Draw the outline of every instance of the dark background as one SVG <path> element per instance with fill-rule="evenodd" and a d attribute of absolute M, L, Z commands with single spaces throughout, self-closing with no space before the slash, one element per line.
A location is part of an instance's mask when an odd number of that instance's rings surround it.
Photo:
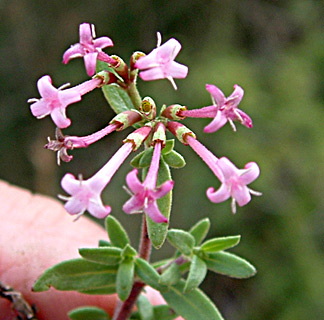
<path fill-rule="evenodd" d="M 177 80 L 178 92 L 165 80 L 139 84 L 142 95 L 151 95 L 159 105 L 178 103 L 194 108 L 210 105 L 210 97 L 204 87 L 206 83 L 216 84 L 229 96 L 235 83 L 245 88 L 245 96 L 240 106 L 254 120 L 254 128 L 250 130 L 239 125 L 235 134 L 228 125 L 215 134 L 203 134 L 202 129 L 210 120 L 186 120 L 185 122 L 217 156 L 227 156 L 241 169 L 248 161 L 256 161 L 261 167 L 261 177 L 250 187 L 263 192 L 263 196 L 240 208 L 235 216 L 231 215 L 229 203 L 211 204 L 205 195 L 206 188 L 219 185 L 210 171 L 189 148 L 177 144 L 177 150 L 185 156 L 188 165 L 184 168 L 172 171 L 175 182 L 171 227 L 189 228 L 198 220 L 208 215 L 213 223 L 209 237 L 242 234 L 241 244 L 232 251 L 248 259 L 258 268 L 258 274 L 250 280 L 235 280 L 210 273 L 202 286 L 228 320 L 274 319 L 278 320 L 321 319 L 324 313 L 323 206 L 324 147 L 323 130 L 324 108 L 324 6 L 322 1 L 310 0 L 273 1 L 269 0 L 177 1 L 102 1 L 43 1 L 13 0 L 0 2 L 1 18 L 0 64 L 1 68 L 0 139 L 1 178 L 17 185 L 52 196 L 62 192 L 59 183 L 65 172 L 82 173 L 87 178 L 103 165 L 117 149 L 126 132 L 111 135 L 87 149 L 73 151 L 75 159 L 70 163 L 57 167 L 54 153 L 43 149 L 47 136 L 54 137 L 54 125 L 49 117 L 41 121 L 34 119 L 29 110 L 27 98 L 38 97 L 36 82 L 43 74 L 50 74 L 56 87 L 67 82 L 75 85 L 87 79 L 82 59 L 74 60 L 67 65 L 61 64 L 63 51 L 78 41 L 78 25 L 83 22 L 95 23 L 98 37 L 108 35 L 116 45 L 105 52 L 119 55 L 127 61 L 134 50 L 149 52 L 156 46 L 156 31 L 162 32 L 164 41 L 172 37 L 178 38 L 183 48 L 176 60 L 189 66 L 189 74 L 186 80 Z M 68 115 L 74 122 L 64 133 L 75 135 L 86 135 L 104 127 L 114 115 L 98 90 L 82 98 L 82 102 L 68 108 Z M 134 240 L 138 237 L 140 216 L 127 216 L 119 209 L 129 196 L 121 189 L 130 165 L 124 164 L 104 193 L 105 202 L 113 206 L 113 212 L 126 226 Z M 165 246 L 160 255 L 167 256 L 170 247 Z"/>

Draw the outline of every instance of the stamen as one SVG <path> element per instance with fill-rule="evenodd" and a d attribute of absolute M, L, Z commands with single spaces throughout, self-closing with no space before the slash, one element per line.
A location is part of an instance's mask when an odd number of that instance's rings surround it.
<path fill-rule="evenodd" d="M 68 83 L 61 85 L 58 89 L 58 90 L 62 90 L 70 86 L 72 84 L 69 83 Z"/>
<path fill-rule="evenodd" d="M 176 84 L 174 80 L 171 76 L 168 76 L 167 78 L 171 83 L 174 89 L 177 90 L 177 88 Z"/>
<path fill-rule="evenodd" d="M 258 196 L 262 196 L 262 193 L 249 188 L 249 192 L 253 195 Z"/>
<path fill-rule="evenodd" d="M 157 47 L 159 47 L 161 45 L 162 41 L 162 37 L 160 32 L 157 32 Z"/>
<path fill-rule="evenodd" d="M 231 204 L 231 209 L 233 214 L 237 213 L 236 212 L 236 201 L 233 197 L 232 199 Z"/>
<path fill-rule="evenodd" d="M 238 131 L 236 129 L 236 127 L 234 123 L 231 119 L 228 119 L 228 121 L 230 124 L 234 132 Z"/>

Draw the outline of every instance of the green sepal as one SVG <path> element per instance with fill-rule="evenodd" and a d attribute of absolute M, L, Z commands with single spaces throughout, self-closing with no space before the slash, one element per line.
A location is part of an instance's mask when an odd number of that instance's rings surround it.
<path fill-rule="evenodd" d="M 127 244 L 123 250 L 122 251 L 121 257 L 122 256 L 124 258 L 132 258 L 136 256 L 137 255 L 137 251 L 132 247 L 128 244 Z"/>
<path fill-rule="evenodd" d="M 106 240 L 99 240 L 98 245 L 100 247 L 110 247 L 112 246 L 110 242 Z"/>
<path fill-rule="evenodd" d="M 159 283 L 160 277 L 159 273 L 158 273 L 150 263 L 145 260 L 141 258 L 136 258 L 135 263 L 135 271 L 139 278 L 148 285 L 155 289 L 160 291 L 165 289 L 165 286 L 164 286 Z"/>
<path fill-rule="evenodd" d="M 193 248 L 195 244 L 195 240 L 193 236 L 190 233 L 183 230 L 176 229 L 172 229 L 168 231 L 167 238 L 168 242 L 182 253 L 187 256 L 191 256 Z"/>
<path fill-rule="evenodd" d="M 161 284 L 169 286 L 170 285 L 175 284 L 180 281 L 181 277 L 181 272 L 178 265 L 176 263 L 172 263 L 162 274 L 159 281 Z"/>
<path fill-rule="evenodd" d="M 125 301 L 128 297 L 131 291 L 134 281 L 134 263 L 133 259 L 124 259 L 120 265 L 119 266 L 117 274 L 116 283 L 116 290 L 120 300 Z"/>
<path fill-rule="evenodd" d="M 117 84 L 116 83 L 112 83 L 112 84 L 102 86 L 102 90 L 104 94 L 104 96 L 113 110 L 117 114 L 128 110 L 135 109 L 135 108 L 127 92 Z"/>
<path fill-rule="evenodd" d="M 179 153 L 173 150 L 171 151 L 165 155 L 163 155 L 163 158 L 164 160 L 170 167 L 178 169 L 184 167 L 186 164 L 186 162 L 183 156 Z"/>
<path fill-rule="evenodd" d="M 195 320 L 199 319 L 210 320 L 224 320 L 220 313 L 216 307 L 212 302 L 202 291 L 197 288 L 190 291 L 191 292 L 184 293 L 185 282 L 182 279 L 178 284 L 168 287 L 168 291 L 161 292 L 161 294 L 168 304 L 177 314 L 181 316 L 187 320 Z"/>
<path fill-rule="evenodd" d="M 210 253 L 221 251 L 231 248 L 237 245 L 240 241 L 241 235 L 236 235 L 238 236 L 232 236 L 215 238 L 208 240 L 202 244 L 200 248 L 203 252 Z"/>
<path fill-rule="evenodd" d="M 209 230 L 210 226 L 210 222 L 209 218 L 205 218 L 196 223 L 189 231 L 189 232 L 195 239 L 195 245 L 197 246 L 203 241 L 207 234 Z"/>
<path fill-rule="evenodd" d="M 33 287 L 33 291 L 38 292 L 46 291 L 53 287 L 58 290 L 64 291 L 68 291 L 72 290 L 82 292 L 86 291 L 90 293 L 97 292 L 98 289 L 103 294 L 116 293 L 115 286 L 117 270 L 117 266 L 108 266 L 88 261 L 80 258 L 80 259 L 67 260 L 53 266 L 46 270 L 36 281 Z"/>
<path fill-rule="evenodd" d="M 150 147 L 145 150 L 143 155 L 139 161 L 139 168 L 145 168 L 150 166 L 153 154 L 153 147 Z"/>
<path fill-rule="evenodd" d="M 236 255 L 226 252 L 217 252 L 215 253 L 210 253 L 206 254 L 203 258 L 206 264 L 208 269 L 216 273 L 226 275 L 230 277 L 237 278 L 248 278 L 256 274 L 256 269 L 249 262 L 242 258 Z"/>
<path fill-rule="evenodd" d="M 105 223 L 106 229 L 108 233 L 108 236 L 112 245 L 120 248 L 124 248 L 126 245 L 130 243 L 129 237 L 128 237 L 127 233 L 118 220 L 114 217 L 110 215 L 106 218 Z"/>
<path fill-rule="evenodd" d="M 158 249 L 162 246 L 166 238 L 168 230 L 169 223 L 157 223 L 152 220 L 147 214 L 146 218 L 149 236 L 151 240 L 154 247 Z M 157 200 L 157 203 L 161 213 L 169 220 L 171 210 L 172 196 L 172 190 L 165 196 Z M 159 186 L 163 183 L 168 180 L 172 180 L 169 166 L 164 162 L 161 157 L 159 170 L 157 180 L 157 186 Z"/>
<path fill-rule="evenodd" d="M 175 143 L 175 140 L 173 139 L 169 139 L 168 141 L 167 139 L 164 147 L 161 152 L 163 154 L 161 155 L 166 155 L 172 151 L 174 147 Z"/>
<path fill-rule="evenodd" d="M 81 248 L 79 249 L 79 253 L 81 256 L 87 260 L 107 265 L 116 265 L 120 263 L 121 259 L 122 250 L 120 248 L 114 247 L 100 247 L 98 248 Z"/>
<path fill-rule="evenodd" d="M 141 320 L 155 320 L 153 308 L 152 304 L 150 302 L 146 296 L 142 295 L 141 294 L 137 300 L 137 304 L 138 310 L 140 317 Z"/>
<path fill-rule="evenodd" d="M 205 278 L 205 277 L 207 273 L 207 267 L 205 262 L 200 258 L 196 255 L 194 255 L 191 261 L 189 272 L 188 276 L 187 277 L 184 289 L 184 292 L 188 292 L 198 287 Z"/>
<path fill-rule="evenodd" d="M 68 317 L 72 320 L 90 320 L 88 319 L 95 320 L 110 320 L 110 318 L 106 311 L 97 307 L 87 306 L 85 307 L 80 307 L 73 310 L 68 313 Z"/>

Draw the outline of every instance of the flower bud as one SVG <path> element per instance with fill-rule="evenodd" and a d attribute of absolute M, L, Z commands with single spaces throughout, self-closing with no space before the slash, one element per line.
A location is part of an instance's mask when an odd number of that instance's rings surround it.
<path fill-rule="evenodd" d="M 187 108 L 186 106 L 182 106 L 178 104 L 175 104 L 168 107 L 162 112 L 161 116 L 165 117 L 171 120 L 182 120 L 186 118 L 185 116 L 181 116 L 180 113 L 187 110 Z"/>
<path fill-rule="evenodd" d="M 120 131 L 125 129 L 130 126 L 131 126 L 143 119 L 140 113 L 136 111 L 125 111 L 121 113 L 120 113 L 113 118 L 110 122 L 110 124 L 118 124 L 119 126 L 117 130 L 116 128 L 116 131 Z"/>
<path fill-rule="evenodd" d="M 186 140 L 187 135 L 189 135 L 195 138 L 196 136 L 192 131 L 182 124 L 178 122 L 176 122 L 170 121 L 169 123 L 168 121 L 167 127 L 170 132 L 175 135 L 180 142 L 186 145 L 188 145 L 187 141 Z"/>
<path fill-rule="evenodd" d="M 151 120 L 155 118 L 156 114 L 156 105 L 153 99 L 149 97 L 144 97 L 146 98 L 143 98 L 142 102 L 139 108 L 140 112 L 144 115 L 146 119 Z"/>

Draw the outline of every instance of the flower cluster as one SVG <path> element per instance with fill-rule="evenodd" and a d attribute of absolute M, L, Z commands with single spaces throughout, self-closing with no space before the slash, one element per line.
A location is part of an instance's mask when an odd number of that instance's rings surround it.
<path fill-rule="evenodd" d="M 79 27 L 80 42 L 70 47 L 63 55 L 63 62 L 68 63 L 72 58 L 83 57 L 87 74 L 94 77 L 70 89 L 65 85 L 58 88 L 53 87 L 51 76 L 45 75 L 39 79 L 37 85 L 41 99 L 29 99 L 32 114 L 39 119 L 50 115 L 56 126 L 56 140 L 49 140 L 45 147 L 58 152 L 58 163 L 71 161 L 72 157 L 67 151 L 76 148 L 84 148 L 115 131 L 119 131 L 134 125 L 136 130 L 127 136 L 122 145 L 112 158 L 95 174 L 89 179 L 77 178 L 69 173 L 64 176 L 61 182 L 62 187 L 70 196 L 59 196 L 66 201 L 65 208 L 72 215 L 80 216 L 86 211 L 98 218 L 105 218 L 112 209 L 102 203 L 101 194 L 121 165 L 131 153 L 144 145 L 145 149 L 144 153 L 150 155 L 143 183 L 138 177 L 138 170 L 134 169 L 127 174 L 126 181 L 130 198 L 123 206 L 124 212 L 131 214 L 145 212 L 155 223 L 165 223 L 169 220 L 160 210 L 157 200 L 164 197 L 172 190 L 174 183 L 171 179 L 158 182 L 160 165 L 172 142 L 165 137 L 168 131 L 182 143 L 191 147 L 208 166 L 220 182 L 219 190 L 209 187 L 206 193 L 210 201 L 217 203 L 232 198 L 232 212 L 236 213 L 236 203 L 242 207 L 251 200 L 251 195 L 261 195 L 246 186 L 252 182 L 259 176 L 259 166 L 252 161 L 242 169 L 237 169 L 231 161 L 224 157 L 218 158 L 197 140 L 196 135 L 180 122 L 187 117 L 200 118 L 212 118 L 211 123 L 205 127 L 204 132 L 213 133 L 229 122 L 235 131 L 234 120 L 249 128 L 253 126 L 249 116 L 237 107 L 245 94 L 239 85 L 234 85 L 234 92 L 227 98 L 216 85 L 207 84 L 206 88 L 212 98 L 212 105 L 197 109 L 188 110 L 187 107 L 176 104 L 158 110 L 152 98 L 148 97 L 141 99 L 136 86 L 137 76 L 146 81 L 161 79 L 168 79 L 176 90 L 175 80 L 187 77 L 188 67 L 174 61 L 181 48 L 181 44 L 173 38 L 161 45 L 161 36 L 158 32 L 158 43 L 156 48 L 146 55 L 141 52 L 136 52 L 132 55 L 129 66 L 118 56 L 109 56 L 102 49 L 113 46 L 112 40 L 106 36 L 95 39 L 94 27 L 86 22 Z M 117 114 L 106 127 L 99 131 L 84 137 L 64 136 L 61 130 L 70 126 L 71 121 L 66 115 L 67 107 L 81 100 L 82 96 L 97 88 L 114 90 L 114 94 L 126 95 L 129 102 L 126 109 L 112 98 L 108 101 Z"/>

